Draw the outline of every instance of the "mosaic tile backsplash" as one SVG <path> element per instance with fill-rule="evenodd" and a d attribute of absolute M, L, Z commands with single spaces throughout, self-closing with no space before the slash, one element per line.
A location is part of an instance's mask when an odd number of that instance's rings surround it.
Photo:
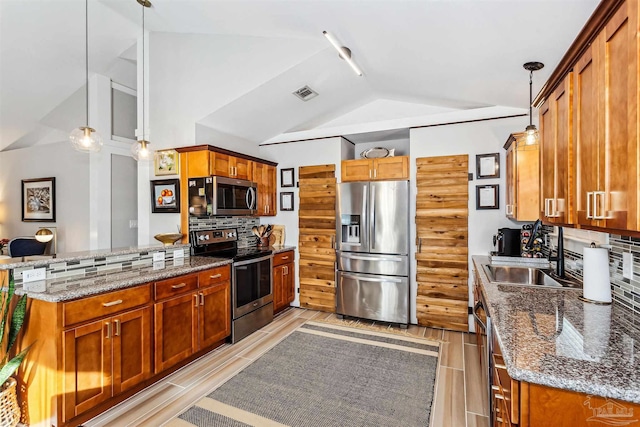
<path fill-rule="evenodd" d="M 612 297 L 615 302 L 622 305 L 640 315 L 640 239 L 613 234 L 598 233 L 608 238 L 609 258 L 609 273 L 612 290 Z M 583 253 L 573 245 L 573 250 L 567 249 L 567 239 L 572 239 L 565 234 L 565 259 L 566 273 L 582 281 L 583 277 Z M 623 253 L 628 253 L 631 260 L 632 268 L 631 278 L 623 277 Z M 548 239 L 550 245 L 543 247 L 543 253 L 548 256 L 550 247 L 556 247 L 555 238 Z M 554 227 L 544 226 L 542 232 L 550 236 L 554 231 Z M 585 237 L 582 245 L 587 247 L 589 238 Z M 572 230 L 573 234 L 580 236 L 581 230 Z M 639 323 L 640 319 L 635 319 L 634 323 Z"/>
<path fill-rule="evenodd" d="M 247 247 L 256 246 L 258 242 L 258 238 L 252 233 L 252 227 L 260 225 L 260 221 L 259 218 L 251 217 L 211 217 L 205 218 L 189 217 L 189 231 L 229 228 L 236 228 L 238 232 L 238 247 L 242 248 Z"/>

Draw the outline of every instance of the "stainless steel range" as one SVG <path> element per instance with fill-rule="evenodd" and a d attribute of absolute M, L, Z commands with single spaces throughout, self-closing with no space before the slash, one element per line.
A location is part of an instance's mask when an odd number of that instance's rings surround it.
<path fill-rule="evenodd" d="M 273 254 L 271 250 L 254 247 L 242 248 L 237 248 L 237 229 L 218 229 L 216 230 L 200 230 L 191 232 L 192 252 L 195 256 L 224 257 L 233 258 L 232 271 L 231 295 L 232 313 L 232 329 L 231 342 L 234 343 L 271 322 L 273 318 L 272 269 Z"/>

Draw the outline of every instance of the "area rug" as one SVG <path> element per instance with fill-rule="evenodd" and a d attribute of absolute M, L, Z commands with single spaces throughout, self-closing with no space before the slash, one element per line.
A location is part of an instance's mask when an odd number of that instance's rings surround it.
<path fill-rule="evenodd" d="M 308 321 L 250 365 L 166 425 L 171 426 L 228 427 L 264 426 L 337 427 L 352 426 L 373 427 L 388 426 L 419 427 L 429 426 L 438 363 L 439 343 L 419 338 L 394 335 Z"/>

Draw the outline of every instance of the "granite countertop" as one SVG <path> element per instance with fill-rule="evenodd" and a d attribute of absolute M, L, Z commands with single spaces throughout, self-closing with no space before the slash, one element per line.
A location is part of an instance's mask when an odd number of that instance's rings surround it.
<path fill-rule="evenodd" d="M 232 259 L 221 258 L 192 256 L 184 259 L 164 262 L 162 268 L 155 268 L 151 265 L 122 271 L 99 274 L 94 276 L 71 279 L 56 279 L 33 282 L 16 287 L 16 295 L 27 294 L 29 298 L 52 302 L 60 302 L 93 295 L 155 281 L 200 271 L 232 263 Z"/>
<path fill-rule="evenodd" d="M 276 254 L 288 251 L 294 250 L 297 248 L 294 246 L 271 246 L 271 248 L 273 252 L 273 254 Z"/>
<path fill-rule="evenodd" d="M 513 379 L 546 386 L 640 403 L 640 357 L 635 357 L 640 351 L 640 323 L 634 313 L 620 305 L 599 305 L 583 302 L 577 298 L 582 295 L 582 290 L 539 288 L 490 282 L 481 265 L 491 263 L 488 256 L 473 256 L 473 263 L 482 283 L 482 290 L 508 373 Z"/>
<path fill-rule="evenodd" d="M 136 253 L 141 252 L 151 252 L 184 248 L 190 250 L 190 244 L 178 244 L 166 246 L 157 243 L 157 245 L 97 250 L 63 253 L 52 255 L 31 256 L 0 259 L 0 270 L 7 270 L 24 267 L 37 267 L 46 266 L 54 262 L 70 262 L 99 257 L 109 257 Z"/>

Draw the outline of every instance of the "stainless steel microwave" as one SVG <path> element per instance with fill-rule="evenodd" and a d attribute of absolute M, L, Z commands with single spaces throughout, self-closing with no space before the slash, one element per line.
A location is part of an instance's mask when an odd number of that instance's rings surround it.
<path fill-rule="evenodd" d="M 190 215 L 200 217 L 228 215 L 251 215 L 256 212 L 257 194 L 257 184 L 251 181 L 215 176 L 199 178 L 190 178 L 188 182 L 189 204 L 189 211 Z"/>

